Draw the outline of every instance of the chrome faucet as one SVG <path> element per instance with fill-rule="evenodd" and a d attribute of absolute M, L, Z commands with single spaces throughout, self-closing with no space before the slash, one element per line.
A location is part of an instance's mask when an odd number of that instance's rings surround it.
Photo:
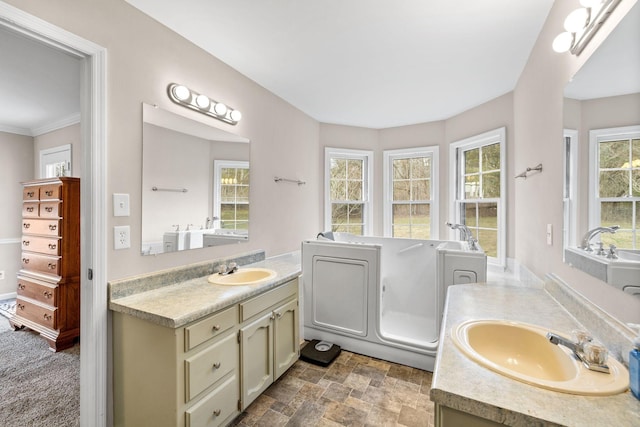
<path fill-rule="evenodd" d="M 218 274 L 221 275 L 226 275 L 231 274 L 237 271 L 238 269 L 237 263 L 233 262 L 231 262 L 227 265 L 228 264 L 222 264 L 218 266 Z"/>
<path fill-rule="evenodd" d="M 479 249 L 477 245 L 477 240 L 473 236 L 471 231 L 466 225 L 462 224 L 453 224 L 447 221 L 446 225 L 454 230 L 460 230 L 461 236 L 463 240 L 467 241 L 469 245 L 469 249 L 473 251 L 478 251 Z"/>
<path fill-rule="evenodd" d="M 619 225 L 615 225 L 610 227 L 598 227 L 591 230 L 587 231 L 583 237 L 582 242 L 580 248 L 588 252 L 593 252 L 590 241 L 596 236 L 602 233 L 609 233 L 614 234 L 620 227 Z"/>
<path fill-rule="evenodd" d="M 578 360 L 580 360 L 587 369 L 604 373 L 610 373 L 610 369 L 606 363 L 606 349 L 598 344 L 591 343 L 592 339 L 589 335 L 584 332 L 581 333 L 580 341 L 575 343 L 558 335 L 551 332 L 548 332 L 546 336 L 551 343 L 557 345 L 562 345 L 570 350 Z M 595 351 L 585 351 L 585 347 L 593 345 Z"/>

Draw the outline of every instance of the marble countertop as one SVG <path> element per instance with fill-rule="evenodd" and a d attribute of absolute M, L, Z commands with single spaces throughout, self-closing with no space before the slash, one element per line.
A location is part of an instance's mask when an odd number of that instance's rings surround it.
<path fill-rule="evenodd" d="M 531 288 L 499 285 L 473 284 L 454 286 L 448 289 L 446 309 L 430 395 L 435 403 L 500 423 L 513 426 L 538 425 L 557 425 L 570 426 L 601 425 L 640 426 L 640 402 L 628 392 L 611 396 L 580 396 L 550 391 L 525 384 L 493 372 L 475 363 L 460 352 L 451 339 L 451 328 L 468 319 L 494 319 L 520 321 L 537 325 L 570 335 L 571 330 L 581 326 L 544 288 Z"/>
<path fill-rule="evenodd" d="M 253 267 L 268 268 L 277 272 L 276 278 L 266 282 L 253 285 L 241 286 L 224 286 L 211 284 L 207 281 L 208 275 L 158 286 L 148 290 L 144 286 L 144 280 L 136 279 L 140 292 L 135 293 L 127 292 L 121 292 L 116 288 L 126 286 L 126 280 L 115 283 L 110 283 L 109 309 L 113 311 L 123 313 L 171 328 L 178 328 L 234 304 L 277 287 L 299 276 L 301 272 L 300 252 L 293 252 L 249 264 L 241 265 L 239 269 Z M 165 275 L 181 276 L 173 271 L 160 273 Z M 151 282 L 158 279 L 152 275 L 148 275 L 146 281 Z"/>

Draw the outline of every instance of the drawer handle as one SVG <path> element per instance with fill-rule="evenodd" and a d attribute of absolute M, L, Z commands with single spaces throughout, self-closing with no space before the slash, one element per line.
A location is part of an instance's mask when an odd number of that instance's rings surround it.
<path fill-rule="evenodd" d="M 213 364 L 213 369 L 217 369 L 216 370 L 220 368 L 221 364 L 221 362 L 217 362 Z"/>
<path fill-rule="evenodd" d="M 17 306 L 18 309 L 23 310 L 25 309 L 25 306 L 22 304 L 18 303 Z"/>
<path fill-rule="evenodd" d="M 57 265 L 56 263 L 48 263 L 48 269 L 52 270 L 56 269 Z"/>
<path fill-rule="evenodd" d="M 43 319 L 47 321 L 50 321 L 52 319 L 52 315 L 45 313 L 43 315 Z"/>
<path fill-rule="evenodd" d="M 25 290 L 26 288 L 26 286 L 24 284 L 20 283 L 18 285 L 18 289 L 21 290 Z"/>
<path fill-rule="evenodd" d="M 51 231 L 55 231 L 57 229 L 57 225 L 56 224 L 53 224 L 49 225 L 49 228 Z"/>
<path fill-rule="evenodd" d="M 45 193 L 47 196 L 51 196 L 53 193 L 53 191 L 51 190 L 46 190 Z"/>
<path fill-rule="evenodd" d="M 283 313 L 279 312 L 278 313 L 277 311 L 276 316 L 279 320 L 283 315 Z"/>
<path fill-rule="evenodd" d="M 53 208 L 51 207 L 45 207 L 45 210 L 50 213 L 51 212 L 53 211 Z"/>
<path fill-rule="evenodd" d="M 43 291 L 43 296 L 49 299 L 50 298 L 51 298 L 53 294 L 52 293 L 51 291 Z"/>
<path fill-rule="evenodd" d="M 215 325 L 212 327 L 212 331 L 216 332 L 220 330 L 221 328 L 221 326 L 219 325 Z"/>
<path fill-rule="evenodd" d="M 275 315 L 272 311 L 271 317 L 270 315 L 270 320 L 274 320 L 275 319 Z"/>
<path fill-rule="evenodd" d="M 29 226 L 32 224 L 28 223 L 24 223 L 23 226 L 23 228 L 27 229 L 31 227 Z"/>
<path fill-rule="evenodd" d="M 221 413 L 221 409 L 217 409 L 213 411 L 213 415 L 216 417 L 218 417 Z"/>
<path fill-rule="evenodd" d="M 57 245 L 55 244 L 49 244 L 48 247 L 53 250 L 57 248 Z"/>
<path fill-rule="evenodd" d="M 23 243 L 23 246 L 29 246 L 30 242 L 30 241 L 25 240 L 21 243 Z"/>
<path fill-rule="evenodd" d="M 29 263 L 29 259 L 27 258 L 23 258 L 22 260 L 24 264 L 28 264 Z"/>
<path fill-rule="evenodd" d="M 32 207 L 27 207 L 26 211 L 27 209 L 27 213 L 28 212 L 30 213 L 34 211 L 34 208 Z"/>
<path fill-rule="evenodd" d="M 31 198 L 32 196 L 33 198 L 35 194 L 32 190 L 31 192 L 27 192 L 27 196 Z"/>

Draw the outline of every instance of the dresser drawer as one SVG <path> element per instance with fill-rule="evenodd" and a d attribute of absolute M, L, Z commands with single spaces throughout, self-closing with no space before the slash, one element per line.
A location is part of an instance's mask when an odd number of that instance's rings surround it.
<path fill-rule="evenodd" d="M 52 306 L 57 307 L 58 303 L 58 285 L 48 284 L 44 282 L 38 282 L 18 276 L 17 294 Z"/>
<path fill-rule="evenodd" d="M 53 201 L 49 202 L 40 202 L 39 215 L 42 218 L 56 218 L 56 219 L 60 217 L 60 210 L 61 202 L 57 201 Z"/>
<path fill-rule="evenodd" d="M 216 427 L 220 425 L 237 411 L 239 391 L 239 384 L 237 375 L 232 375 L 206 397 L 185 412 L 186 422 L 186 427 Z"/>
<path fill-rule="evenodd" d="M 57 309 L 46 306 L 30 301 L 18 297 L 16 303 L 16 315 L 32 321 L 51 329 L 57 329 Z"/>
<path fill-rule="evenodd" d="M 22 212 L 22 216 L 25 218 L 35 218 L 39 217 L 39 203 L 35 202 L 24 202 L 23 205 Z"/>
<path fill-rule="evenodd" d="M 30 234 L 34 234 L 50 236 L 60 236 L 61 229 L 61 225 L 59 220 L 31 219 L 23 219 L 22 223 L 22 227 L 23 233 Z"/>
<path fill-rule="evenodd" d="M 237 341 L 236 334 L 229 334 L 228 336 L 195 355 L 185 360 L 185 384 L 186 402 L 188 402 L 217 381 L 236 368 L 238 361 L 238 349 L 239 345 Z"/>
<path fill-rule="evenodd" d="M 60 200 L 61 196 L 62 185 L 59 183 L 55 184 L 42 185 L 40 188 L 40 200 Z"/>
<path fill-rule="evenodd" d="M 42 255 L 33 253 L 23 252 L 22 255 L 22 269 L 40 272 L 46 274 L 59 276 L 60 272 L 61 258 L 54 256 Z"/>
<path fill-rule="evenodd" d="M 49 255 L 60 255 L 60 241 L 58 238 L 54 238 L 38 237 L 34 236 L 24 235 L 22 239 L 22 251 L 28 251 L 37 252 Z"/>
<path fill-rule="evenodd" d="M 241 316 L 240 322 L 242 322 L 285 299 L 296 295 L 298 287 L 297 281 L 295 280 L 265 293 L 257 296 L 245 302 L 240 304 Z"/>
<path fill-rule="evenodd" d="M 220 335 L 232 327 L 237 323 L 238 316 L 237 305 L 234 306 L 219 313 L 215 314 L 192 325 L 185 328 L 185 351 L 188 351 L 208 340 Z"/>
<path fill-rule="evenodd" d="M 35 186 L 25 186 L 27 187 L 23 187 L 23 200 L 26 201 L 38 201 L 39 199 L 39 187 Z"/>

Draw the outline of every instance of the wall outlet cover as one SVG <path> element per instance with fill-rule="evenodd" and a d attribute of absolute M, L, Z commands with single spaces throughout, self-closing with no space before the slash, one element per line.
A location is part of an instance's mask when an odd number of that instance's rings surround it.
<path fill-rule="evenodd" d="M 114 250 L 125 249 L 130 248 L 131 244 L 130 243 L 130 226 L 114 226 Z"/>

